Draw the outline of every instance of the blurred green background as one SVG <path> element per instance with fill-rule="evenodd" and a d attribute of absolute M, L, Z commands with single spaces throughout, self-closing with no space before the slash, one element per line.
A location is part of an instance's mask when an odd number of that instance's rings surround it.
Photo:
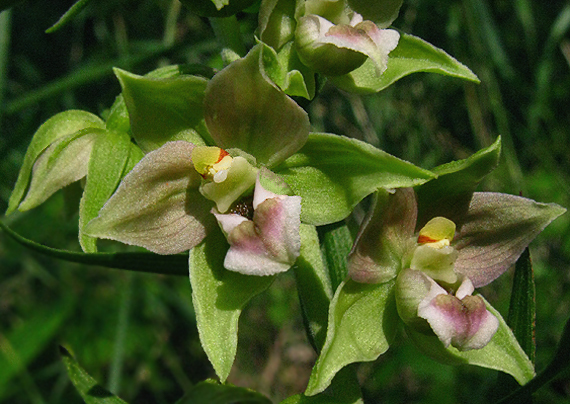
<path fill-rule="evenodd" d="M 432 74 L 417 74 L 403 79 L 378 95 L 362 97 L 344 94 L 328 85 L 309 108 L 314 129 L 360 138 L 425 168 L 467 156 L 502 136 L 504 149 L 501 165 L 482 185 L 481 189 L 517 194 L 570 208 L 570 3 L 560 0 L 544 3 L 527 0 L 407 0 L 394 24 L 401 31 L 417 35 L 452 54 L 481 77 L 480 86 Z M 72 349 L 80 363 L 105 386 L 131 403 L 173 403 L 191 385 L 215 374 L 198 341 L 188 279 L 123 272 L 56 261 L 27 251 L 0 233 L 0 403 L 81 403 L 68 379 L 56 349 L 60 343 Z M 52 115 L 66 109 L 83 109 L 101 115 L 121 90 L 110 69 L 113 65 L 141 74 L 163 65 L 175 63 L 205 63 L 219 68 L 218 48 L 207 20 L 190 14 L 175 0 L 109 0 L 93 2 L 67 26 L 52 34 L 44 33 L 75 1 L 29 0 L 0 15 L 0 210 L 4 211 L 25 152 L 35 130 Z M 276 401 L 304 390 L 315 357 L 305 338 L 293 276 L 285 274 L 265 293 L 253 300 L 241 319 L 238 357 L 229 381 L 261 391 Z M 377 361 L 358 367 L 366 403 L 488 403 L 496 390 L 497 372 L 475 368 L 442 366 L 422 356 L 404 337 Z M 542 369 L 550 359 L 570 311 L 570 214 L 556 220 L 531 246 L 537 288 L 537 370 Z M 46 245 L 78 251 L 76 206 L 68 205 L 63 191 L 31 212 L 13 214 L 3 220 L 20 233 Z M 513 272 L 509 272 L 481 291 L 506 317 Z M 537 392 L 536 403 L 567 403 L 570 396 L 570 377 L 562 377 Z M 255 15 L 242 13 L 238 16 L 249 45 L 254 39 Z"/>

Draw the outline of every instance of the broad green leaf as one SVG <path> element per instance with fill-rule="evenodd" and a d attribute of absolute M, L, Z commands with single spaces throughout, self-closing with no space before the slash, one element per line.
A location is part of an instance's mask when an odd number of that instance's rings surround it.
<path fill-rule="evenodd" d="M 521 385 L 529 382 L 535 375 L 533 365 L 520 346 L 513 333 L 500 314 L 485 300 L 487 308 L 499 321 L 499 328 L 489 343 L 483 348 L 461 352 L 452 346 L 445 348 L 436 336 L 425 335 L 407 328 L 407 333 L 410 338 L 423 353 L 442 363 L 451 365 L 468 364 L 501 371 L 512 375 Z"/>
<path fill-rule="evenodd" d="M 483 178 L 495 169 L 498 165 L 501 151 L 501 138 L 499 137 L 492 145 L 477 152 L 466 159 L 455 161 L 431 169 L 439 177 L 416 188 L 416 192 L 418 200 L 418 222 L 416 228 L 422 228 L 432 217 L 443 216 L 453 219 L 462 215 L 467 211 L 472 195 Z"/>
<path fill-rule="evenodd" d="M 0 227 L 15 241 L 31 250 L 53 258 L 61 259 L 66 261 L 102 267 L 168 275 L 187 276 L 188 272 L 188 255 L 159 255 L 151 253 L 142 252 L 108 253 L 88 253 L 76 252 L 52 248 L 37 243 L 31 240 L 27 239 L 16 233 L 0 221 Z"/>
<path fill-rule="evenodd" d="M 45 201 L 55 192 L 86 176 L 93 146 L 97 138 L 105 135 L 105 131 L 101 129 L 87 128 L 58 139 L 54 142 L 39 155 L 33 167 L 29 188 L 28 192 L 18 208 L 22 212 L 36 207 Z"/>
<path fill-rule="evenodd" d="M 381 188 L 389 189 L 419 185 L 433 178 L 434 174 L 397 158 L 364 142 L 349 138 L 330 134 L 312 133 L 304 147 L 274 170 L 278 174 L 289 184 L 296 194 L 303 198 L 301 218 L 303 222 L 315 225 L 322 225 L 337 222 L 346 218 L 363 198 Z"/>
<path fill-rule="evenodd" d="M 149 152 L 158 148 L 168 141 L 183 140 L 199 145 L 206 144 L 200 134 L 206 131 L 203 121 L 203 98 L 207 80 L 197 76 L 183 75 L 165 78 L 143 77 L 115 68 L 115 73 L 121 84 L 122 92 L 129 114 L 132 133 L 135 140 L 144 152 Z"/>
<path fill-rule="evenodd" d="M 199 383 L 192 387 L 176 404 L 271 404 L 271 400 L 259 393 L 245 388 L 228 385 L 222 385 L 212 380 L 209 380 Z"/>
<path fill-rule="evenodd" d="M 192 296 L 201 344 L 221 381 L 225 382 L 233 364 L 237 348 L 238 326 L 239 317 L 243 308 L 252 298 L 268 288 L 273 281 L 275 277 L 250 276 L 241 274 L 224 269 L 223 262 L 228 245 L 221 231 L 210 232 L 203 242 L 191 250 L 189 259 L 190 275 L 190 281 L 192 288 Z"/>
<path fill-rule="evenodd" d="M 281 162 L 299 150 L 306 141 L 309 131 L 309 121 L 307 113 L 273 83 L 264 72 L 262 61 L 262 45 L 256 45 L 247 56 L 232 63 L 217 74 L 208 84 L 204 101 L 205 118 L 208 129 L 217 145 L 223 149 L 237 148 L 255 157 L 258 165 L 264 165 L 270 168 Z"/>
<path fill-rule="evenodd" d="M 321 392 L 327 388 L 339 370 L 352 363 L 374 360 L 388 349 L 391 341 L 394 337 L 399 322 L 393 293 L 394 281 L 378 284 L 367 284 L 357 283 L 351 280 L 347 280 L 338 288 L 329 308 L 329 317 L 326 341 L 311 375 L 305 395 L 312 396 Z"/>
<path fill-rule="evenodd" d="M 440 49 L 415 36 L 401 33 L 398 45 L 389 55 L 388 65 L 387 69 L 382 75 L 378 76 L 373 62 L 369 59 L 360 67 L 346 75 L 330 78 L 333 83 L 340 88 L 347 91 L 364 94 L 379 92 L 406 75 L 417 72 L 431 72 L 464 79 L 475 82 L 479 82 L 477 76 L 468 68 Z"/>
<path fill-rule="evenodd" d="M 60 352 L 62 356 L 62 360 L 64 364 L 70 379 L 78 392 L 85 402 L 87 404 L 125 404 L 127 403 L 107 390 L 86 372 L 78 363 L 69 352 L 68 350 L 61 346 L 60 347 Z"/>
<path fill-rule="evenodd" d="M 18 326 L 9 332 L 2 332 L 0 335 L 1 340 L 0 345 L 0 401 L 4 393 L 6 384 L 18 373 L 24 370 L 27 365 L 42 352 L 42 349 L 51 341 L 55 338 L 63 322 L 68 316 L 75 306 L 72 301 L 65 299 L 61 303 L 54 306 L 44 307 L 38 307 L 35 312 Z"/>
<path fill-rule="evenodd" d="M 28 148 L 16 183 L 13 191 L 10 197 L 8 208 L 6 213 L 9 214 L 17 209 L 25 194 L 28 188 L 32 172 L 33 166 L 40 154 L 51 144 L 59 138 L 72 134 L 87 128 L 94 128 L 103 129 L 105 126 L 104 122 L 98 117 L 88 112 L 77 110 L 70 110 L 55 115 L 43 124 L 39 128 L 34 135 Z"/>
<path fill-rule="evenodd" d="M 301 241 L 301 251 L 294 267 L 293 267 L 305 325 L 310 341 L 318 352 L 322 347 L 325 341 L 328 316 L 328 308 L 333 295 L 329 277 L 324 266 L 319 245 L 319 241 L 316 229 L 312 226 L 302 224 L 300 229 Z"/>
<path fill-rule="evenodd" d="M 117 187 L 121 179 L 131 151 L 131 145 L 130 136 L 125 132 L 117 132 L 107 131 L 95 140 L 88 167 L 85 186 L 79 209 L 79 239 L 82 249 L 86 252 L 97 252 L 96 239 L 83 233 L 83 226 L 98 215 L 99 211 L 111 196 Z"/>

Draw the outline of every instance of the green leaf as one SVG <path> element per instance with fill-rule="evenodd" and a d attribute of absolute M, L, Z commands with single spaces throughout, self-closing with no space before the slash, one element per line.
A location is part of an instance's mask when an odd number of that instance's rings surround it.
<path fill-rule="evenodd" d="M 185 394 L 176 404 L 271 404 L 271 400 L 259 393 L 245 388 L 228 385 L 221 385 L 212 380 L 208 380 L 199 383 L 192 387 L 190 391 Z"/>
<path fill-rule="evenodd" d="M 536 300 L 535 290 L 534 275 L 528 246 L 516 263 L 508 315 L 507 321 L 519 343 L 533 364 L 534 362 L 536 348 L 535 343 Z"/>
<path fill-rule="evenodd" d="M 408 336 L 423 353 L 441 363 L 453 365 L 468 364 L 501 371 L 512 375 L 521 385 L 529 382 L 535 375 L 532 363 L 520 346 L 513 333 L 500 314 L 484 299 L 489 311 L 499 320 L 499 328 L 489 343 L 484 348 L 465 351 L 460 351 L 451 346 L 446 349 L 436 336 L 429 336 L 406 328 Z"/>
<path fill-rule="evenodd" d="M 88 5 L 91 0 L 78 0 L 74 5 L 70 7 L 60 19 L 53 25 L 45 31 L 47 34 L 55 32 L 64 26 L 68 23 Z"/>
<path fill-rule="evenodd" d="M 248 276 L 226 270 L 223 266 L 224 257 L 228 247 L 225 238 L 221 232 L 216 230 L 211 232 L 202 243 L 192 249 L 189 257 L 190 279 L 192 287 L 192 296 L 201 344 L 221 381 L 224 382 L 228 376 L 234 361 L 237 348 L 238 326 L 239 317 L 243 308 L 252 298 L 268 288 L 273 281 L 275 277 Z"/>
<path fill-rule="evenodd" d="M 319 240 L 316 230 L 313 226 L 302 224 L 300 229 L 301 241 L 301 246 L 300 255 L 297 260 L 294 269 L 298 292 L 306 330 L 310 341 L 317 352 L 319 352 L 323 345 L 326 337 L 326 332 L 328 317 L 328 308 L 334 292 L 331 288 L 330 279 L 324 266 L 319 245 Z"/>
<path fill-rule="evenodd" d="M 431 169 L 439 177 L 416 188 L 418 203 L 418 222 L 416 228 L 422 228 L 432 217 L 443 216 L 453 219 L 462 215 L 467 211 L 472 195 L 483 178 L 495 169 L 498 165 L 501 151 L 501 138 L 499 137 L 492 145 L 477 152 L 466 159 L 455 161 Z"/>
<path fill-rule="evenodd" d="M 58 139 L 40 154 L 34 164 L 28 192 L 18 208 L 22 212 L 36 207 L 49 198 L 52 194 L 68 185 L 85 177 L 93 146 L 98 136 L 104 136 L 105 131 L 101 129 L 87 128 Z"/>
<path fill-rule="evenodd" d="M 398 188 L 419 185 L 433 178 L 433 174 L 410 163 L 399 159 L 362 141 L 332 134 L 312 133 L 304 147 L 274 170 L 278 174 L 289 184 L 296 194 L 303 198 L 301 218 L 303 222 L 315 225 L 322 225 L 340 221 L 346 218 L 363 198 L 380 188 Z"/>
<path fill-rule="evenodd" d="M 569 372 L 570 366 L 570 320 L 568 320 L 565 326 L 556 351 L 551 362 L 532 380 L 505 398 L 499 401 L 498 404 L 519 404 L 529 397 L 529 395 L 537 390 L 561 374 Z"/>
<path fill-rule="evenodd" d="M 34 313 L 16 328 L 9 332 L 3 332 L 0 336 L 0 401 L 5 391 L 4 386 L 18 373 L 24 371 L 27 365 L 42 352 L 42 349 L 51 341 L 55 338 L 63 322 L 69 315 L 75 306 L 72 301 L 65 299 L 55 306 L 45 307 L 38 307 Z"/>
<path fill-rule="evenodd" d="M 305 395 L 311 396 L 321 392 L 329 386 L 335 374 L 346 365 L 357 362 L 374 360 L 388 349 L 391 341 L 394 337 L 399 322 L 393 293 L 394 281 L 378 284 L 367 284 L 357 283 L 351 280 L 346 280 L 337 290 L 330 307 L 326 342 L 311 375 Z"/>
<path fill-rule="evenodd" d="M 123 132 L 130 133 L 130 124 L 128 112 L 124 99 L 121 93 L 120 95 L 116 97 L 115 101 L 109 110 L 109 114 L 106 121 L 106 126 L 107 130 L 118 132 Z"/>
<path fill-rule="evenodd" d="M 188 272 L 188 259 L 187 255 L 159 255 L 151 253 L 140 253 L 136 252 L 118 253 L 85 253 L 69 251 L 47 247 L 25 238 L 16 233 L 0 221 L 0 227 L 14 240 L 20 244 L 32 250 L 53 258 L 61 259 L 72 262 L 103 267 L 167 275 L 178 275 L 187 276 Z"/>
<path fill-rule="evenodd" d="M 183 140 L 199 145 L 205 145 L 202 135 L 207 136 L 203 120 L 203 98 L 207 80 L 201 77 L 185 75 L 163 78 L 145 77 L 136 75 L 116 68 L 115 73 L 121 84 L 122 92 L 129 114 L 131 127 L 134 139 L 144 152 L 149 152 L 158 148 L 168 141 Z"/>
<path fill-rule="evenodd" d="M 34 135 L 28 148 L 16 183 L 13 191 L 10 197 L 8 208 L 6 213 L 8 214 L 16 210 L 23 198 L 28 188 L 32 172 L 33 166 L 40 154 L 51 144 L 59 138 L 75 133 L 83 129 L 90 128 L 104 129 L 105 123 L 97 116 L 87 112 L 78 110 L 70 110 L 55 115 L 43 124 L 39 128 Z"/>
<path fill-rule="evenodd" d="M 79 209 L 79 239 L 82 249 L 86 252 L 97 252 L 96 238 L 86 235 L 83 231 L 83 226 L 98 215 L 99 211 L 111 196 L 117 187 L 123 175 L 131 150 L 130 136 L 124 132 L 115 132 L 107 131 L 102 136 L 98 136 L 93 146 L 87 172 L 87 177 L 84 190 Z"/>
<path fill-rule="evenodd" d="M 387 69 L 382 75 L 378 76 L 373 62 L 369 59 L 360 67 L 346 75 L 330 78 L 333 83 L 340 88 L 347 91 L 364 94 L 379 92 L 403 77 L 416 72 L 431 72 L 464 79 L 470 81 L 479 82 L 477 76 L 468 68 L 440 49 L 417 37 L 402 32 L 398 45 L 389 55 L 388 65 Z"/>
<path fill-rule="evenodd" d="M 327 270 L 331 281 L 333 291 L 335 291 L 340 284 L 348 275 L 348 256 L 353 246 L 354 240 L 345 221 L 334 223 L 319 227 L 318 230 L 326 265 Z"/>
<path fill-rule="evenodd" d="M 246 56 L 232 63 L 217 74 L 208 84 L 204 101 L 205 118 L 207 126 L 216 144 L 223 149 L 237 148 L 255 157 L 258 165 L 264 165 L 270 168 L 283 161 L 301 148 L 306 141 L 310 129 L 308 114 L 272 82 L 264 72 L 262 58 L 262 45 L 257 45 Z"/>
<path fill-rule="evenodd" d="M 86 404 L 125 404 L 127 403 L 107 390 L 101 385 L 84 370 L 64 347 L 60 346 L 60 352 L 62 356 L 62 360 L 64 364 L 70 379 L 78 392 L 84 400 Z"/>

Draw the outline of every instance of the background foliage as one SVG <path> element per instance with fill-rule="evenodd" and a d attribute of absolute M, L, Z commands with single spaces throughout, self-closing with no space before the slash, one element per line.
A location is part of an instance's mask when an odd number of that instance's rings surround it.
<path fill-rule="evenodd" d="M 360 97 L 344 94 L 329 85 L 309 107 L 314 130 L 332 132 L 361 139 L 425 168 L 465 157 L 502 135 L 504 151 L 501 165 L 481 187 L 570 206 L 570 35 L 570 4 L 560 0 L 550 2 L 548 6 L 528 0 L 408 0 L 394 25 L 451 53 L 479 76 L 483 84 L 477 85 L 437 75 L 418 74 L 407 77 L 375 96 Z M 105 386 L 131 403 L 174 403 L 191 385 L 215 375 L 198 341 L 188 278 L 128 273 L 61 262 L 31 253 L 0 234 L 0 403 L 82 403 L 68 380 L 56 346 L 61 343 L 73 349 L 81 364 Z M 29 0 L 0 15 L 0 211 L 5 209 L 28 143 L 39 125 L 58 111 L 77 108 L 103 115 L 121 89 L 110 68 L 116 66 L 141 74 L 165 64 L 206 62 L 217 69 L 222 66 L 208 21 L 193 15 L 171 0 L 110 0 L 94 2 L 66 27 L 52 34 L 44 33 L 75 1 Z M 292 274 L 286 274 L 248 307 L 241 321 L 237 362 L 228 381 L 257 389 L 277 401 L 304 389 L 315 357 L 303 332 Z M 359 367 L 366 402 L 485 403 L 497 380 L 496 372 L 469 367 L 447 368 L 419 355 L 415 348 L 402 338 L 378 361 Z M 541 370 L 551 357 L 570 310 L 570 217 L 566 214 L 552 224 L 531 246 L 537 289 L 537 370 Z M 31 212 L 13 214 L 5 219 L 18 232 L 47 245 L 79 251 L 76 235 L 77 213 L 64 207 L 76 197 L 71 189 Z M 506 275 L 482 292 L 503 315 L 507 314 L 512 276 Z M 570 396 L 570 378 L 560 378 L 538 392 L 536 403 L 566 402 Z M 239 14 L 244 33 L 256 25 L 255 14 Z"/>

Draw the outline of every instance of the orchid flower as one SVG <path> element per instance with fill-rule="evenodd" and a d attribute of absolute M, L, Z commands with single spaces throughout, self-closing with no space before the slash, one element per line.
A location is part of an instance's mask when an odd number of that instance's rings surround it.
<path fill-rule="evenodd" d="M 369 58 L 373 61 L 378 77 L 387 69 L 388 55 L 397 46 L 400 35 L 397 31 L 389 29 L 380 29 L 373 21 L 366 20 L 359 14 L 349 10 L 351 15 L 346 15 L 346 8 L 342 9 L 343 13 L 335 17 L 336 24 L 321 15 L 312 14 L 314 1 L 305 5 L 305 15 L 298 18 L 298 23 L 295 33 L 296 47 L 300 59 L 305 65 L 318 72 L 330 76 L 344 75 L 359 67 Z M 338 8 L 333 4 L 341 2 L 326 2 L 328 6 Z M 314 12 L 323 12 L 320 7 Z"/>
<path fill-rule="evenodd" d="M 498 327 L 498 321 L 485 307 L 485 303 L 480 296 L 473 296 L 474 288 L 486 285 L 506 271 L 517 259 L 531 241 L 555 218 L 565 211 L 560 206 L 539 203 L 526 198 L 498 193 L 478 192 L 473 194 L 465 212 L 454 212 L 450 209 L 448 217 L 438 216 L 432 218 L 416 233 L 418 210 L 416 196 L 413 189 L 399 189 L 392 195 L 386 196 L 385 204 L 379 203 L 364 226 L 350 258 L 350 276 L 358 282 L 385 282 L 396 277 L 396 304 L 401 318 L 412 330 L 435 334 L 445 347 L 451 345 L 460 350 L 481 349 L 490 341 Z M 386 265 L 387 261 L 396 265 Z"/>
<path fill-rule="evenodd" d="M 219 74 L 208 84 L 204 101 L 206 126 L 217 146 L 206 146 L 200 138 L 195 143 L 185 140 L 169 141 L 147 154 L 122 181 L 115 193 L 102 208 L 97 217 L 86 225 L 85 232 L 93 237 L 111 239 L 145 248 L 159 254 L 175 254 L 192 249 L 204 240 L 207 234 L 216 230 L 216 219 L 230 244 L 224 265 L 226 269 L 250 275 L 272 275 L 290 268 L 300 254 L 300 229 L 301 197 L 276 194 L 272 190 L 285 189 L 281 180 L 269 171 L 303 146 L 308 137 L 309 127 L 307 114 L 291 100 L 251 67 L 256 65 L 258 53 L 233 64 Z M 267 110 L 253 109 L 247 94 L 271 106 L 276 113 L 263 115 Z M 240 86 L 246 86 L 247 90 L 239 94 Z M 232 101 L 231 106 L 217 100 Z"/>
<path fill-rule="evenodd" d="M 349 278 L 340 285 L 331 301 L 326 341 L 309 382 L 306 394 L 313 395 L 323 391 L 341 368 L 351 363 L 374 360 L 388 349 L 395 337 L 398 324 L 403 324 L 409 338 L 422 352 L 436 360 L 448 364 L 466 363 L 498 370 L 511 374 L 519 383 L 524 384 L 534 377 L 534 367 L 502 317 L 475 289 L 489 284 L 514 264 L 532 240 L 553 220 L 564 213 L 565 209 L 555 204 L 540 203 L 524 197 L 488 192 L 473 192 L 481 180 L 498 164 L 500 152 L 500 138 L 494 144 L 466 159 L 434 168 L 438 178 L 417 187 L 378 191 L 369 214 L 362 223 L 348 261 Z"/>

